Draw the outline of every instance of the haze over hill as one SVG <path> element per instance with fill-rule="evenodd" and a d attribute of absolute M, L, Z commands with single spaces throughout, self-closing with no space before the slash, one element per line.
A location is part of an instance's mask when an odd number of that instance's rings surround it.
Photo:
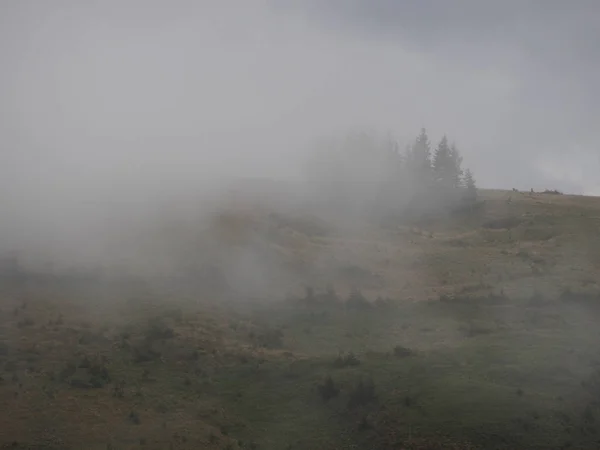
<path fill-rule="evenodd" d="M 469 203 L 469 208 L 442 214 L 392 217 L 382 222 L 330 222 L 299 209 L 277 210 L 274 204 L 252 203 L 243 195 L 219 204 L 209 219 L 185 221 L 148 222 L 137 264 L 106 274 L 97 270 L 32 270 L 26 266 L 2 267 L 0 282 L 0 399 L 10 414 L 0 414 L 0 447 L 23 449 L 64 450 L 81 448 L 218 449 L 342 448 L 397 449 L 594 449 L 600 436 L 596 427 L 598 384 L 599 251 L 600 203 L 599 198 L 541 193 L 479 190 L 479 203 Z M 129 271 L 143 262 L 153 269 L 140 278 Z M 155 271 L 162 262 L 169 270 L 162 274 Z"/>
<path fill-rule="evenodd" d="M 0 405 L 0 448 L 51 450 L 182 449 L 258 450 L 367 449 L 595 449 L 600 441 L 600 279 L 600 201 L 598 131 L 600 8 L 596 1 L 453 1 L 334 0 L 291 2 L 276 0 L 216 2 L 145 0 L 82 2 L 71 0 L 0 2 Z"/>
<path fill-rule="evenodd" d="M 28 204 L 24 218 L 40 219 L 30 211 L 69 198 L 74 200 L 133 198 L 139 202 L 170 191 L 174 196 L 230 175 L 280 176 L 297 173 L 298 159 L 316 135 L 344 135 L 349 129 L 391 131 L 405 147 L 422 126 L 429 128 L 436 143 L 445 132 L 454 137 L 483 187 L 560 190 L 575 193 L 597 193 L 598 135 L 592 120 L 598 115 L 597 59 L 590 43 L 598 40 L 596 3 L 583 1 L 572 4 L 529 2 L 525 8 L 518 1 L 484 6 L 465 0 L 450 8 L 443 2 L 406 2 L 401 5 L 388 1 L 310 2 L 294 5 L 284 2 L 237 2 L 226 5 L 181 1 L 173 2 L 147 1 L 83 3 L 65 0 L 49 3 L 27 0 L 2 4 L 0 51 L 4 66 L 0 80 L 2 169 L 2 197 L 14 215 Z"/>

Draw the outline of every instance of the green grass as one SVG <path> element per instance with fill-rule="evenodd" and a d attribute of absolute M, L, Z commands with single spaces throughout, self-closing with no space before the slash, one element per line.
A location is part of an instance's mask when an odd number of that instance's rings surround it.
<path fill-rule="evenodd" d="M 79 396 L 80 402 L 110 401 L 114 405 L 121 405 L 123 427 L 142 427 L 147 422 L 173 424 L 181 417 L 192 417 L 213 432 L 223 447 L 268 449 L 357 448 L 391 448 L 399 441 L 418 437 L 467 441 L 481 448 L 557 448 L 570 441 L 575 448 L 592 448 L 600 437 L 600 429 L 590 426 L 583 432 L 586 397 L 582 384 L 592 376 L 599 354 L 600 333 L 594 329 L 599 315 L 583 304 L 555 301 L 542 307 L 515 300 L 488 303 L 456 300 L 448 302 L 413 303 L 361 311 L 348 311 L 341 305 L 306 306 L 287 302 L 254 308 L 221 329 L 221 335 L 233 344 L 216 346 L 216 354 L 183 337 L 199 327 L 198 321 L 175 320 L 169 325 L 155 320 L 130 328 L 123 346 L 123 333 L 115 328 L 112 339 L 107 336 L 77 345 L 79 356 L 64 357 L 56 372 L 70 363 L 81 367 L 63 378 L 89 376 L 87 366 L 107 355 L 102 366 L 110 380 L 94 389 L 82 388 L 59 377 L 46 384 L 59 393 Z M 248 338 L 249 330 L 282 330 L 281 350 L 258 346 Z M 373 380 L 377 400 L 350 407 L 351 392 L 361 380 Z M 142 361 L 135 360 L 132 345 L 150 340 L 155 347 L 157 357 Z M 325 402 L 318 393 L 318 386 L 330 375 L 341 394 Z M 6 359 L 16 362 L 26 380 L 25 390 L 32 389 L 43 379 L 24 375 L 23 361 L 9 351 Z M 351 364 L 336 364 L 336 359 L 352 351 L 359 362 Z M 410 354 L 394 355 L 395 346 L 410 348 Z M 122 398 L 114 395 L 116 384 L 124 386 Z M 152 446 L 154 430 L 144 437 L 147 446 Z M 40 366 L 47 366 L 51 354 L 39 359 Z M 38 336 L 42 330 L 33 327 L 28 331 Z M 191 438 L 180 446 L 202 441 Z M 137 421 L 126 419 L 132 410 Z"/>
<path fill-rule="evenodd" d="M 407 358 L 394 358 L 391 345 L 384 346 L 381 341 L 373 341 L 369 352 L 355 349 L 361 365 L 338 369 L 333 366 L 334 357 L 313 356 L 294 364 L 275 361 L 261 369 L 262 373 L 239 372 L 239 379 L 228 380 L 228 386 L 248 385 L 245 395 L 234 404 L 245 405 L 241 416 L 256 418 L 259 424 L 266 420 L 272 427 L 284 426 L 288 435 L 292 425 L 309 430 L 323 420 L 322 414 L 335 413 L 335 417 L 357 417 L 347 410 L 347 398 L 353 382 L 366 377 L 374 379 L 379 401 L 365 410 L 376 418 L 395 410 L 403 427 L 410 427 L 411 434 L 450 436 L 463 439 L 467 436 L 471 442 L 484 446 L 491 442 L 504 448 L 558 448 L 569 439 L 589 447 L 600 437 L 598 433 L 581 434 L 566 432 L 564 426 L 557 422 L 556 412 L 573 410 L 575 415 L 583 407 L 579 402 L 582 381 L 590 376 L 598 348 L 598 333 L 579 333 L 580 327 L 588 329 L 594 322 L 591 317 L 578 321 L 556 328 L 547 324 L 536 327 L 528 320 L 489 334 L 466 339 L 462 343 L 445 348 L 439 347 L 421 351 Z M 304 337 L 307 346 L 317 335 L 318 349 L 323 350 L 321 339 L 328 334 L 334 342 L 339 335 L 329 333 L 337 327 L 357 324 L 340 312 L 330 320 L 335 323 L 313 325 L 314 332 Z M 341 390 L 340 399 L 321 405 L 312 389 L 316 382 L 330 374 Z M 410 308 L 405 308 L 395 316 L 376 311 L 361 324 L 367 329 L 383 325 L 384 330 L 393 319 L 411 314 Z M 520 306 L 510 305 L 502 313 L 527 316 L 528 311 Z M 438 311 L 433 311 L 429 319 L 435 333 L 445 333 L 444 328 L 435 328 Z M 360 440 L 360 432 L 353 428 L 353 420 L 346 420 L 347 432 Z M 568 306 L 556 305 L 565 316 L 578 316 Z M 270 439 L 260 442 L 267 448 L 279 448 L 272 435 Z M 370 433 L 385 435 L 389 431 L 375 427 Z M 414 309 L 421 322 L 423 313 L 419 304 Z M 297 448 L 310 448 L 308 441 L 302 441 Z M 490 307 L 490 311 L 479 311 L 494 316 L 499 312 Z M 352 339 L 346 341 L 346 346 L 351 347 Z M 338 432 L 337 421 L 332 431 Z M 289 320 L 293 322 L 296 318 L 291 314 Z M 541 317 L 547 313 L 536 311 Z"/>

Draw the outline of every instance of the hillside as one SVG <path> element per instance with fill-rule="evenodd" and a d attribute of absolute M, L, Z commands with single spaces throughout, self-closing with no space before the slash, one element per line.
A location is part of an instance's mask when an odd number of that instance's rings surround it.
<path fill-rule="evenodd" d="M 179 225 L 173 234 L 182 240 L 161 250 L 163 254 L 185 255 L 185 277 L 158 279 L 18 272 L 2 275 L 0 311 L 0 402 L 5 406 L 0 416 L 0 448 L 31 449 L 409 449 L 595 449 L 600 441 L 600 235 L 600 198 L 482 190 L 480 205 L 457 215 L 408 221 L 401 218 L 380 223 L 334 225 L 311 215 L 258 207 L 222 210 L 198 231 Z"/>

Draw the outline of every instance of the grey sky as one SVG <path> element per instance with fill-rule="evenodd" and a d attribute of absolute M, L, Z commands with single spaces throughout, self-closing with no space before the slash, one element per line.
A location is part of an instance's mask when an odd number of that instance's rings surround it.
<path fill-rule="evenodd" d="M 594 120 L 600 115 L 600 88 L 597 81 L 600 75 L 600 4 L 593 0 L 564 1 L 558 0 L 519 0 L 497 1 L 455 0 L 396 1 L 392 0 L 310 0 L 295 9 L 321 28 L 340 35 L 357 37 L 378 47 L 388 45 L 393 63 L 386 63 L 382 70 L 401 72 L 401 58 L 393 58 L 391 54 L 399 49 L 415 54 L 435 67 L 435 80 L 425 77 L 413 86 L 399 85 L 397 91 L 412 91 L 413 102 L 423 95 L 427 110 L 425 122 L 434 130 L 442 130 L 458 140 L 484 184 L 508 187 L 555 185 L 568 190 L 600 194 L 600 183 L 596 174 L 600 168 L 599 132 Z M 426 94 L 438 91 L 438 97 Z M 415 71 L 404 66 L 404 71 Z"/>
<path fill-rule="evenodd" d="M 5 200 L 43 204 L 50 198 L 114 198 L 117 193 L 140 200 L 166 190 L 183 190 L 227 174 L 280 174 L 294 171 L 299 149 L 316 135 L 341 133 L 351 129 L 391 131 L 404 142 L 426 126 L 435 141 L 445 132 L 455 141 L 482 187 L 554 188 L 600 195 L 600 131 L 595 122 L 600 112 L 600 46 L 600 3 L 593 1 L 501 1 L 451 0 L 425 1 L 361 0 L 251 1 L 133 0 L 75 1 L 13 0 L 0 3 L 0 160 L 4 174 L 0 182 Z"/>

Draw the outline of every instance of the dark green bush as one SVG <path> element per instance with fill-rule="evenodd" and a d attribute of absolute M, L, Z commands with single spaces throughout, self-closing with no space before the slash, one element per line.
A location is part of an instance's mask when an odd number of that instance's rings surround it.
<path fill-rule="evenodd" d="M 164 340 L 174 338 L 175 334 L 174 330 L 162 322 L 160 321 L 156 321 L 151 323 L 147 329 L 145 335 L 146 340 L 150 342 L 157 340 Z"/>
<path fill-rule="evenodd" d="M 400 345 L 396 345 L 393 350 L 394 357 L 395 356 L 401 358 L 408 357 L 414 355 L 414 351 L 408 348 L 404 347 Z"/>
<path fill-rule="evenodd" d="M 258 346 L 266 348 L 281 348 L 283 345 L 283 332 L 279 329 L 269 329 L 261 333 L 254 335 L 254 338 Z"/>
<path fill-rule="evenodd" d="M 361 379 L 351 393 L 349 398 L 348 405 L 349 408 L 355 408 L 353 407 L 363 406 L 376 400 L 375 388 L 374 383 L 371 379 L 364 381 Z"/>
<path fill-rule="evenodd" d="M 372 309 L 373 305 L 367 300 L 359 289 L 353 289 L 350 294 L 346 302 L 346 306 L 348 309 L 363 310 L 367 310 Z"/>
<path fill-rule="evenodd" d="M 134 411 L 131 411 L 128 416 L 129 421 L 134 424 L 137 425 L 138 425 L 142 422 L 138 413 Z"/>
<path fill-rule="evenodd" d="M 335 368 L 342 368 L 356 366 L 360 365 L 360 361 L 353 352 L 349 352 L 348 354 L 344 355 L 339 355 L 336 359 L 333 364 Z"/>
<path fill-rule="evenodd" d="M 141 345 L 133 348 L 133 359 L 135 363 L 141 363 L 153 361 L 161 357 L 161 353 L 155 350 L 149 345 Z"/>
<path fill-rule="evenodd" d="M 328 401 L 338 396 L 340 391 L 336 386 L 330 375 L 325 379 L 324 383 L 318 386 L 318 391 L 323 401 L 327 402 Z"/>

